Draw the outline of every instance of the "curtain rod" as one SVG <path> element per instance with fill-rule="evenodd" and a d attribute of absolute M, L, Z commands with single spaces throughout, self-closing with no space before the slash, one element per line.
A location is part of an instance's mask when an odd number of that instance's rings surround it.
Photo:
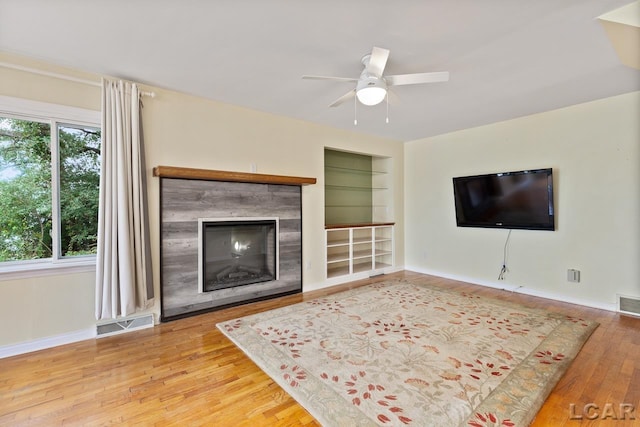
<path fill-rule="evenodd" d="M 94 86 L 101 87 L 103 83 L 80 78 L 78 78 L 61 74 L 37 69 L 33 68 L 5 62 L 0 61 L 0 66 L 41 75 L 60 79 L 84 84 Z M 142 91 L 138 92 L 143 96 L 155 97 L 155 92 Z"/>

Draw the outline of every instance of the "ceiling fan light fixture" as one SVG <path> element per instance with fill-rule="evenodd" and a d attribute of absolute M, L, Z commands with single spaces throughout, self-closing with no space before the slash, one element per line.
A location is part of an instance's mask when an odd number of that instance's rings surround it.
<path fill-rule="evenodd" d="M 378 104 L 382 102 L 386 95 L 386 91 L 384 88 L 371 86 L 373 87 L 366 87 L 357 91 L 357 97 L 360 102 L 365 105 L 369 106 L 373 106 Z"/>
<path fill-rule="evenodd" d="M 370 78 L 362 79 L 357 83 L 356 93 L 357 99 L 363 104 L 367 106 L 373 106 L 382 102 L 386 98 L 387 91 L 385 82 L 381 79 L 373 77 L 368 77 Z"/>

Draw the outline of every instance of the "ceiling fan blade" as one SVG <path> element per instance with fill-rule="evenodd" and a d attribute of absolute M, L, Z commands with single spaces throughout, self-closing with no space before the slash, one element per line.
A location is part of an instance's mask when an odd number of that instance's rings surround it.
<path fill-rule="evenodd" d="M 397 75 L 385 76 L 385 80 L 388 86 L 392 86 L 416 84 L 428 83 L 445 82 L 449 80 L 449 72 L 431 72 L 427 73 L 421 73 Z"/>
<path fill-rule="evenodd" d="M 335 107 L 353 98 L 356 94 L 356 90 L 354 89 L 345 94 L 328 106 L 331 107 Z"/>
<path fill-rule="evenodd" d="M 304 79 L 308 79 L 329 80 L 338 81 L 351 82 L 355 82 L 359 80 L 356 78 L 337 77 L 327 76 L 307 75 L 303 75 L 302 78 Z"/>
<path fill-rule="evenodd" d="M 369 61 L 366 67 L 367 72 L 379 78 L 382 77 L 389 55 L 389 50 L 382 48 L 377 47 L 373 47 Z"/>

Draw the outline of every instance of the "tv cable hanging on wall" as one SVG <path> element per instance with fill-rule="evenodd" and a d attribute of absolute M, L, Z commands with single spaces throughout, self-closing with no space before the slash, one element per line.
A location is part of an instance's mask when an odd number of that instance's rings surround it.
<path fill-rule="evenodd" d="M 498 279 L 499 280 L 504 280 L 505 278 L 506 273 L 509 271 L 507 267 L 508 246 L 512 230 L 510 229 L 507 236 L 504 246 L 503 251 L 503 260 L 502 267 L 499 274 Z"/>

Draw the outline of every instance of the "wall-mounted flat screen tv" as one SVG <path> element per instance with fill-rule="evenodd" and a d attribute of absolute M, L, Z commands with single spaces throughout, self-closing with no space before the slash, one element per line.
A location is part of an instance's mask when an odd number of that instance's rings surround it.
<path fill-rule="evenodd" d="M 542 230 L 555 230 L 553 195 L 553 181 L 552 168 L 509 172 L 453 178 L 456 218 L 458 227 L 473 227 Z"/>

